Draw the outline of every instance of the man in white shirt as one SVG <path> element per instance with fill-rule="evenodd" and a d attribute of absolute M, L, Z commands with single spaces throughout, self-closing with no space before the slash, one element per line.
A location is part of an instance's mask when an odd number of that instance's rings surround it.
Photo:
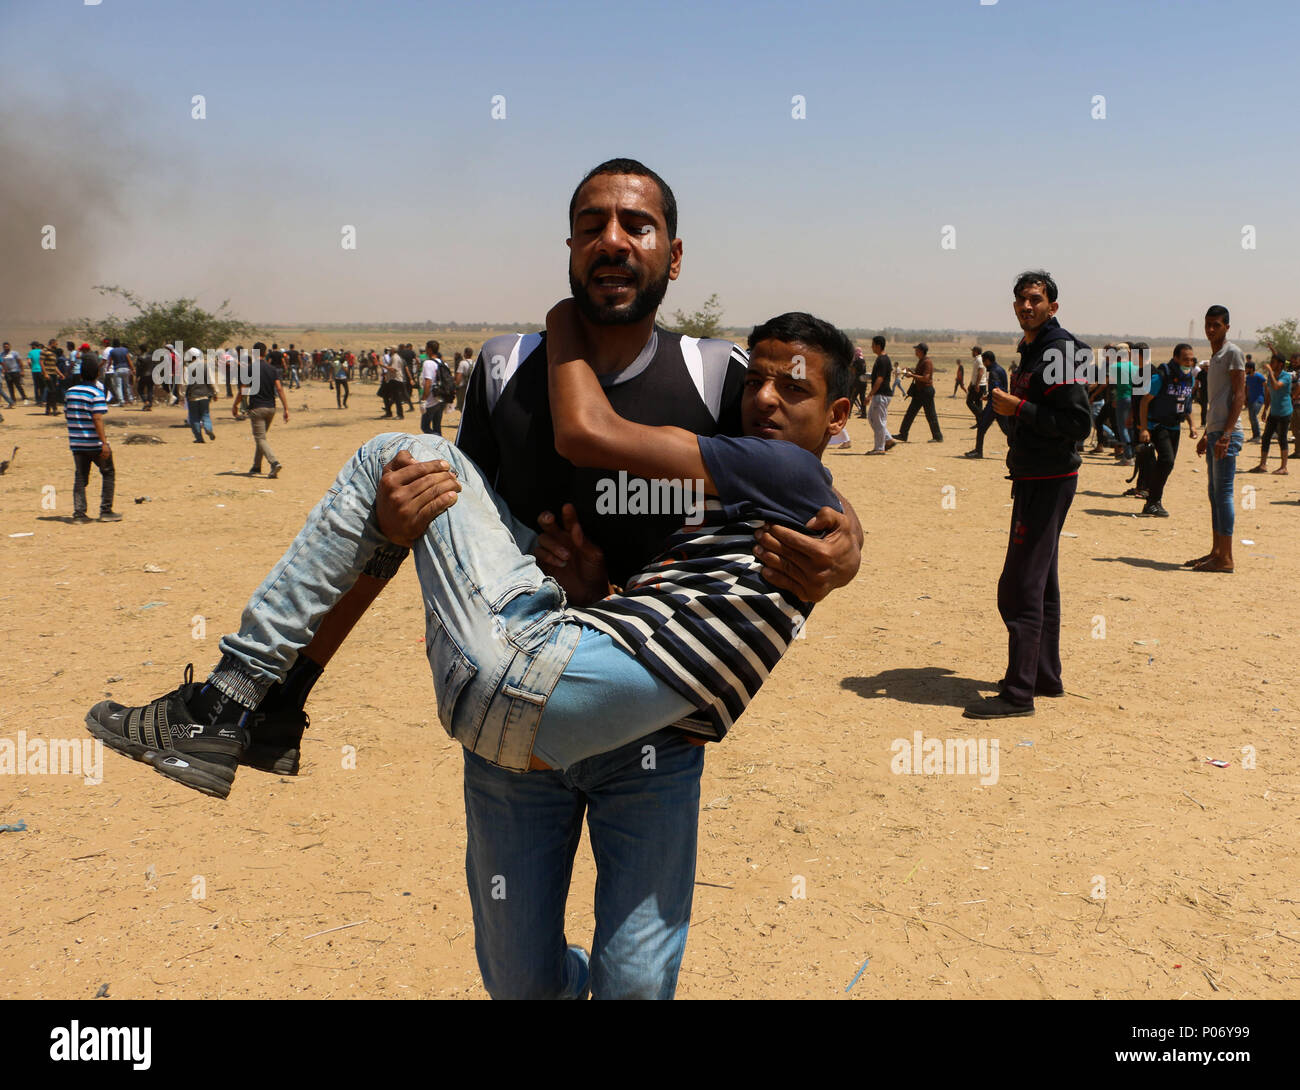
<path fill-rule="evenodd" d="M 426 434 L 441 434 L 442 417 L 446 406 L 450 399 L 446 397 L 447 379 L 451 377 L 439 355 L 440 346 L 437 341 L 430 340 L 426 344 L 427 357 L 422 366 L 421 378 L 422 402 L 421 431 Z"/>

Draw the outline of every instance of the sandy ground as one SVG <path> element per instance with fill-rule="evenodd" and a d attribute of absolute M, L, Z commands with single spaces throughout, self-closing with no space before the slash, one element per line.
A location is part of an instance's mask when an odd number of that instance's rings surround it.
<path fill-rule="evenodd" d="M 984 462 L 966 461 L 968 416 L 940 383 L 946 444 L 926 445 L 924 425 L 889 457 L 867 458 L 868 429 L 854 420 L 854 448 L 826 458 L 869 532 L 860 578 L 823 605 L 729 738 L 709 750 L 703 782 L 697 894 L 680 998 L 1238 998 L 1300 995 L 1294 628 L 1298 477 L 1238 477 L 1237 575 L 1195 575 L 1177 566 L 1209 545 L 1205 475 L 1187 444 L 1166 494 L 1169 521 L 1137 520 L 1120 467 L 1088 457 L 1061 545 L 1067 698 L 1040 702 L 1037 717 L 983 724 L 961 719 L 958 709 L 1001 676 L 1006 640 L 993 597 L 1006 539 L 1009 497 L 995 431 Z M 228 802 L 205 798 L 109 751 L 98 786 L 71 775 L 0 775 L 0 823 L 26 822 L 26 832 L 0 832 L 0 996 L 22 998 L 150 997 L 482 997 L 464 881 L 460 754 L 435 720 L 415 575 L 408 564 L 364 620 L 313 694 L 302 776 L 290 780 L 242 769 Z M 29 408 L 4 412 L 0 457 L 21 447 L 0 488 L 2 738 L 82 739 L 85 710 L 103 696 L 138 704 L 177 685 L 186 662 L 206 673 L 243 603 L 355 446 L 386 427 L 372 388 L 357 384 L 347 411 L 318 383 L 291 395 L 291 422 L 274 424 L 269 439 L 286 468 L 281 479 L 248 478 L 252 440 L 225 400 L 215 405 L 219 442 L 195 449 L 179 408 L 111 412 L 122 524 L 70 525 L 72 467 L 62 423 Z M 894 774 L 894 742 L 924 738 L 999 741 L 999 776 Z M 570 941 L 590 942 L 594 871 L 585 842 L 579 852 L 568 916 Z M 122 445 L 127 432 L 156 434 L 163 445 Z M 344 746 L 356 746 L 356 769 L 345 768 Z"/>

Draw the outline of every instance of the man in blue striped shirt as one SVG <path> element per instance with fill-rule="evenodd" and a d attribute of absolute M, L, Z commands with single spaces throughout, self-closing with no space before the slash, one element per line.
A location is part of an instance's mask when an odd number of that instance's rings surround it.
<path fill-rule="evenodd" d="M 102 480 L 100 512 L 100 521 L 121 521 L 121 515 L 112 510 L 115 485 L 115 474 L 111 446 L 106 436 L 104 425 L 107 403 L 105 392 L 98 382 L 99 363 L 93 353 L 85 353 L 82 358 L 79 382 L 67 391 L 65 401 L 65 414 L 70 445 L 75 463 L 73 523 L 89 523 L 86 491 L 92 463 L 99 468 Z"/>

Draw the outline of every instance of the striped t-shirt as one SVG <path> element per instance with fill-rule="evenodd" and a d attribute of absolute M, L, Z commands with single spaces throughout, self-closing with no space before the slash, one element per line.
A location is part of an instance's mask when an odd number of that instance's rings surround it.
<path fill-rule="evenodd" d="M 107 413 L 107 401 L 105 393 L 101 385 L 82 385 L 70 387 L 65 394 L 65 416 L 71 450 L 99 451 L 102 446 L 93 421 L 94 415 Z"/>
<path fill-rule="evenodd" d="M 700 710 L 677 726 L 706 737 L 721 738 L 749 704 L 804 623 L 813 606 L 763 580 L 760 561 L 753 555 L 755 529 L 765 521 L 801 529 L 823 505 L 842 509 L 830 485 L 830 475 L 817 456 L 789 442 L 748 437 L 699 437 L 700 450 L 719 495 L 705 500 L 702 524 L 686 524 L 669 538 L 663 551 L 628 581 L 624 591 L 587 607 L 568 609 L 568 618 L 604 632 Z"/>

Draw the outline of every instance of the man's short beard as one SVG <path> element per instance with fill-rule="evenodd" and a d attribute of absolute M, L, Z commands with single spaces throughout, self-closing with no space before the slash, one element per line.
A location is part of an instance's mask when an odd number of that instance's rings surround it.
<path fill-rule="evenodd" d="M 630 303 L 617 306 L 603 306 L 594 301 L 570 268 L 569 277 L 571 292 L 581 314 L 593 325 L 604 326 L 629 325 L 634 324 L 655 313 L 665 297 L 670 280 L 667 268 L 660 279 L 652 281 L 643 288 L 639 289 Z"/>

